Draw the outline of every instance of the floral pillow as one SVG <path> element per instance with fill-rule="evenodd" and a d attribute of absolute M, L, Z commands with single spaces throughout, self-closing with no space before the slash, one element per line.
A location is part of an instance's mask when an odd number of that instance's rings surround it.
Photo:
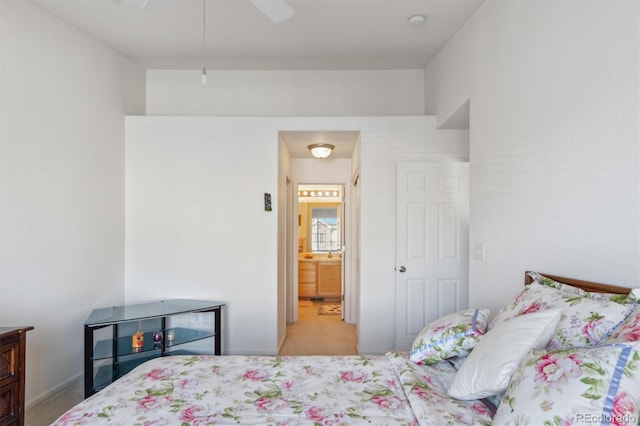
<path fill-rule="evenodd" d="M 564 350 L 531 351 L 513 375 L 511 382 L 493 420 L 493 425 L 517 425 L 532 424 L 549 425 L 594 424 L 637 425 L 640 414 L 640 342 L 631 344 L 609 345 L 568 349 Z"/>
<path fill-rule="evenodd" d="M 413 342 L 409 358 L 414 362 L 428 365 L 435 364 L 443 360 L 454 357 L 463 356 L 469 353 L 486 330 L 489 313 L 489 309 L 471 309 L 450 314 L 436 320 L 424 327 Z"/>
<path fill-rule="evenodd" d="M 527 275 L 535 280 L 537 283 L 570 293 L 601 300 L 607 299 L 613 302 L 625 304 L 626 303 L 633 303 L 638 301 L 638 289 L 631 289 L 629 294 L 608 293 L 602 292 L 589 292 L 577 287 L 564 283 L 559 282 L 536 272 L 528 272 Z"/>
<path fill-rule="evenodd" d="M 556 289 L 534 281 L 532 284 L 525 286 L 517 296 L 509 303 L 502 307 L 489 325 L 489 329 L 511 318 L 522 315 L 551 308 L 560 308 L 562 312 L 561 319 L 555 334 L 549 342 L 548 347 L 556 349 L 595 345 L 610 335 L 614 330 L 635 309 L 635 304 L 620 304 L 607 299 L 597 299 Z"/>
<path fill-rule="evenodd" d="M 606 339 L 605 343 L 619 343 L 640 341 L 640 308 L 637 308 L 619 327 L 615 329 L 611 336 Z"/>

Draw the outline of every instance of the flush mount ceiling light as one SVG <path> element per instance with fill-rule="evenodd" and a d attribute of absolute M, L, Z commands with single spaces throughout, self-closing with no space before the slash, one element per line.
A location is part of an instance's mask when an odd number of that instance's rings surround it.
<path fill-rule="evenodd" d="M 422 26 L 425 22 L 426 18 L 424 15 L 416 14 L 417 15 L 413 15 L 408 18 L 408 22 L 414 27 L 418 27 Z"/>
<path fill-rule="evenodd" d="M 314 144 L 307 146 L 313 156 L 321 159 L 329 157 L 329 156 L 334 148 L 334 145 L 321 143 L 316 143 L 318 144 Z"/>

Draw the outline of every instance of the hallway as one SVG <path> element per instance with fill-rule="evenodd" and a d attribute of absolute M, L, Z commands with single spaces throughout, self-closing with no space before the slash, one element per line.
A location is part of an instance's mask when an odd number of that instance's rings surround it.
<path fill-rule="evenodd" d="M 298 306 L 298 323 L 287 325 L 287 335 L 279 355 L 358 355 L 357 345 L 356 326 L 344 323 L 339 315 L 319 315 L 318 312 L 320 303 L 314 301 L 312 306 Z"/>

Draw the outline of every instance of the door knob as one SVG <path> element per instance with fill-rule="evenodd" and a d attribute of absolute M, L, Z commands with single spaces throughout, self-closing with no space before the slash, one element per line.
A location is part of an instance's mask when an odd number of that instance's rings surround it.
<path fill-rule="evenodd" d="M 400 267 L 396 268 L 399 272 L 404 273 L 406 270 L 405 266 L 398 266 Z"/>

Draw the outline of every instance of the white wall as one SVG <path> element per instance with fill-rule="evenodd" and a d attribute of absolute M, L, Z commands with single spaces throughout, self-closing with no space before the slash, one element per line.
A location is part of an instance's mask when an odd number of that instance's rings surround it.
<path fill-rule="evenodd" d="M 0 3 L 0 182 L 0 325 L 5 326 L 32 325 L 36 328 L 27 335 L 26 402 L 29 407 L 71 378 L 81 375 L 83 367 L 83 325 L 92 308 L 122 303 L 124 293 L 124 113 L 144 113 L 144 72 L 140 68 L 27 1 L 5 0 Z"/>
<path fill-rule="evenodd" d="M 205 115 L 228 116 L 391 116 L 424 115 L 424 71 L 418 70 L 288 71 L 208 71 L 208 85 L 201 85 L 200 70 L 148 70 L 147 75 L 148 94 L 147 99 L 147 112 L 151 115 Z"/>
<path fill-rule="evenodd" d="M 637 287 L 640 283 L 639 88 L 639 3 L 635 0 L 594 1 L 582 0 L 526 0 L 515 2 L 507 0 L 488 0 L 477 14 L 430 65 L 427 74 L 435 73 L 435 84 L 443 87 L 438 93 L 438 122 L 444 121 L 452 105 L 467 97 L 471 99 L 470 153 L 471 161 L 471 245 L 483 243 L 486 247 L 486 261 L 470 260 L 470 304 L 497 308 L 519 290 L 526 269 Z M 472 55 L 457 55 L 453 52 L 467 51 L 473 45 Z M 468 76 L 459 74 L 459 69 L 472 69 Z M 450 75 L 459 75 L 460 82 L 452 83 Z"/>
<path fill-rule="evenodd" d="M 276 348 L 277 257 L 278 171 L 277 129 L 269 120 L 235 118 L 175 117 L 127 117 L 126 178 L 126 302 L 130 303 L 169 298 L 185 298 L 208 299 L 226 302 L 223 318 L 223 353 L 274 353 Z M 273 212 L 264 212 L 263 193 L 273 194 Z"/>
<path fill-rule="evenodd" d="M 483 52 L 475 52 L 476 46 L 473 32 L 475 19 L 471 18 L 454 36 L 451 42 L 446 45 L 432 61 L 425 71 L 425 97 L 426 103 L 425 107 L 429 113 L 436 115 L 439 128 L 470 98 L 470 84 L 474 71 L 472 65 L 472 58 L 476 55 L 480 56 Z"/>
<path fill-rule="evenodd" d="M 275 300 L 278 290 L 278 207 L 275 195 L 282 184 L 278 171 L 278 131 L 299 130 L 360 130 L 362 155 L 362 281 L 361 285 L 360 346 L 364 352 L 384 352 L 394 346 L 393 301 L 395 226 L 395 162 L 426 159 L 463 160 L 467 157 L 466 131 L 436 131 L 434 117 L 234 118 L 206 117 L 128 117 L 126 159 L 126 298 L 128 302 L 175 297 L 209 298 L 227 302 L 224 318 L 223 352 L 228 353 L 276 353 L 280 310 L 285 308 Z M 274 197 L 274 212 L 263 212 L 263 192 L 270 192 Z"/>

